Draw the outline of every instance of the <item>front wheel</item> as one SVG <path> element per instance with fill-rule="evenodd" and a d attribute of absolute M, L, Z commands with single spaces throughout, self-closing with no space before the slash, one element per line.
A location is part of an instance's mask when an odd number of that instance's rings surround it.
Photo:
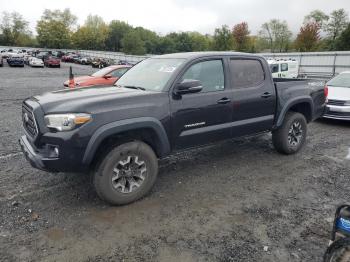
<path fill-rule="evenodd" d="M 304 145 L 307 133 L 307 122 L 305 118 L 302 114 L 295 112 L 288 112 L 285 116 L 284 122 L 283 122 L 282 126 L 278 129 L 272 132 L 272 136 L 273 144 L 276 150 L 281 153 L 286 154 L 293 154 L 299 151 L 302 147 Z"/>
<path fill-rule="evenodd" d="M 140 141 L 134 141 L 132 142 L 128 142 L 115 147 L 107 154 L 97 167 L 96 171 L 93 175 L 93 183 L 96 191 L 100 198 L 114 205 L 121 205 L 133 202 L 145 196 L 151 189 L 155 182 L 158 172 L 158 163 L 156 155 L 150 146 Z"/>

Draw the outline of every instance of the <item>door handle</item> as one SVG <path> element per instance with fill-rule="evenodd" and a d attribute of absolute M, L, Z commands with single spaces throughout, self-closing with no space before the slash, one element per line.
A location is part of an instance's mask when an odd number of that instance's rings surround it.
<path fill-rule="evenodd" d="M 269 92 L 266 92 L 262 94 L 261 97 L 264 98 L 268 98 L 272 96 L 273 95 Z"/>
<path fill-rule="evenodd" d="M 218 104 L 225 104 L 230 102 L 232 101 L 228 98 L 225 97 L 217 101 Z"/>

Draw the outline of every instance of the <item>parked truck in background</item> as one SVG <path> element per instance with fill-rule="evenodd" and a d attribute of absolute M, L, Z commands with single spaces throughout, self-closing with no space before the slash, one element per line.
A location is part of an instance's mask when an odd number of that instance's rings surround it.
<path fill-rule="evenodd" d="M 51 172 L 88 172 L 92 174 L 94 187 L 101 198 L 112 204 L 126 204 L 137 200 L 149 192 L 155 182 L 158 172 L 158 159 L 167 156 L 173 152 L 222 140 L 272 131 L 272 142 L 277 151 L 287 155 L 298 152 L 305 143 L 308 123 L 323 115 L 325 109 L 326 91 L 322 85 L 311 80 L 287 79 L 273 80 L 268 63 L 263 57 L 243 53 L 227 52 L 199 52 L 163 55 L 147 59 L 134 66 L 117 81 L 117 86 L 81 88 L 57 91 L 29 98 L 24 101 L 22 113 L 25 134 L 20 139 L 20 145 L 25 156 L 34 167 Z"/>

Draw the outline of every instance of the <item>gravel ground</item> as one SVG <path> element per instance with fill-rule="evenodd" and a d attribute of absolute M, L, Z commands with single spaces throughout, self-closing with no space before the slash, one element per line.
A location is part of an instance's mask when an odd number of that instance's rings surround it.
<path fill-rule="evenodd" d="M 21 122 L 21 101 L 29 96 L 61 88 L 63 82 L 68 76 L 68 66 L 63 64 L 61 68 L 9 68 L 6 64 L 0 72 L 0 261 L 320 261 L 328 241 L 335 207 L 349 199 L 349 166 L 350 124 L 337 121 L 320 120 L 309 125 L 309 134 L 305 148 L 298 154 L 290 156 L 280 155 L 273 150 L 269 134 L 235 140 L 181 153 L 162 160 L 159 177 L 151 193 L 141 201 L 122 207 L 112 207 L 99 200 L 86 174 L 47 173 L 31 168 L 20 152 L 17 140 L 22 133 Z M 91 67 L 74 65 L 75 75 L 92 73 Z"/>

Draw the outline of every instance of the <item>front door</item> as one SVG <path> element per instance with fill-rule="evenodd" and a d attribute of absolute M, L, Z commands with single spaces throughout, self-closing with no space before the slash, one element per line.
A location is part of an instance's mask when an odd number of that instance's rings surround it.
<path fill-rule="evenodd" d="M 181 78 L 180 82 L 187 79 L 197 80 L 201 81 L 203 89 L 197 93 L 183 95 L 180 97 L 173 96 L 171 101 L 172 119 L 172 141 L 175 149 L 184 148 L 228 138 L 232 135 L 230 126 L 232 118 L 232 91 L 230 87 L 228 79 L 225 79 L 224 66 L 224 61 L 221 59 L 210 59 L 212 60 L 198 61 L 190 65 Z"/>

